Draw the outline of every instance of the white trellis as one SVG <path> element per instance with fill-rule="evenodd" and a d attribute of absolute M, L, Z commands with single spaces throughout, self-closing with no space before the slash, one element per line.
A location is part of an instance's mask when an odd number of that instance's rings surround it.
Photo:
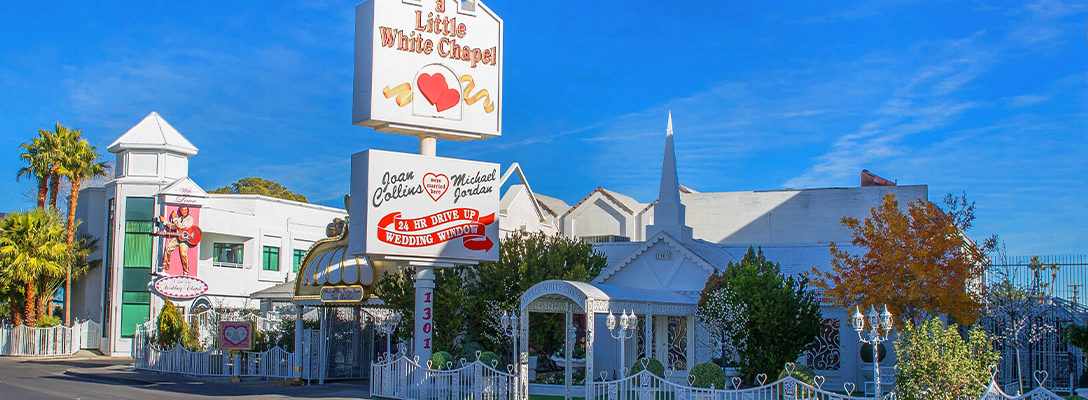
<path fill-rule="evenodd" d="M 623 312 L 633 312 L 644 321 L 644 357 L 657 359 L 670 366 L 672 357 L 682 357 L 689 363 L 695 359 L 694 328 L 697 302 L 693 299 L 668 291 L 653 290 L 569 281 L 550 280 L 536 284 L 521 296 L 521 338 L 518 362 L 519 376 L 528 377 L 529 317 L 530 312 L 565 314 L 565 332 L 570 332 L 573 322 L 573 314 L 585 314 L 585 373 L 588 382 L 594 375 L 594 342 L 597 319 L 596 314 L 619 314 Z M 666 333 L 662 328 L 657 336 L 653 328 L 655 319 L 670 325 L 676 321 L 688 346 L 673 354 L 674 347 L 659 333 Z M 574 341 L 569 334 L 566 338 L 564 359 L 565 399 L 574 398 L 571 360 Z M 592 399 L 594 385 L 588 383 L 585 387 L 586 399 Z M 520 394 L 528 395 L 528 379 L 522 379 Z M 682 379 L 687 372 L 683 370 L 678 378 Z M 619 366 L 617 370 L 622 371 L 627 366 Z M 603 335 L 604 340 L 612 340 L 609 336 Z"/>

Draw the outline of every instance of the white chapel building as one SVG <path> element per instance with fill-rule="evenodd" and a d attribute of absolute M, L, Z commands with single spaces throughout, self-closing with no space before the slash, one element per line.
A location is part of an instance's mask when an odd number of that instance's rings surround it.
<path fill-rule="evenodd" d="M 258 195 L 210 194 L 188 177 L 189 158 L 197 154 L 198 149 L 156 112 L 152 112 L 111 144 L 107 151 L 116 155 L 114 178 L 101 187 L 85 188 L 81 192 L 76 215 L 82 222 L 79 231 L 97 237 L 100 250 L 88 258 L 103 260 L 103 265 L 73 283 L 72 315 L 76 318 L 93 320 L 102 324 L 101 352 L 113 356 L 128 356 L 136 325 L 155 318 L 163 304 L 149 286 L 154 274 L 192 276 L 207 284 L 207 291 L 194 299 L 172 300 L 186 311 L 197 305 L 207 307 L 258 308 L 249 298 L 249 294 L 293 279 L 298 262 L 312 244 L 326 236 L 326 226 L 337 218 L 344 218 L 346 210 Z M 183 269 L 179 249 L 171 252 L 170 269 L 161 272 L 164 249 L 171 237 L 155 235 L 162 228 L 155 217 L 177 215 L 184 207 L 202 232 L 202 239 L 189 249 L 188 272 Z"/>

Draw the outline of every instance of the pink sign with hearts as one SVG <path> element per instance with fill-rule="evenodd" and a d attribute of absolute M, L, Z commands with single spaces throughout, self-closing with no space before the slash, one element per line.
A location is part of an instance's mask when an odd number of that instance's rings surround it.
<path fill-rule="evenodd" d="M 224 350 L 251 350 L 253 347 L 253 337 L 255 330 L 255 324 L 250 321 L 224 321 L 220 323 L 219 335 L 220 341 L 220 348 Z"/>

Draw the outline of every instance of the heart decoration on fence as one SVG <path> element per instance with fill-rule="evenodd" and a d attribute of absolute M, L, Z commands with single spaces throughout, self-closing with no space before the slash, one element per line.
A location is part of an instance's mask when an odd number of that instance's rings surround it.
<path fill-rule="evenodd" d="M 792 375 L 795 370 L 796 366 L 796 364 L 792 362 L 790 362 L 785 364 L 785 369 L 787 373 L 787 376 L 792 376 Z"/>
<path fill-rule="evenodd" d="M 1048 372 L 1044 370 L 1037 370 L 1033 372 L 1033 379 L 1037 382 L 1038 386 L 1042 387 L 1048 378 Z"/>
<path fill-rule="evenodd" d="M 825 376 L 818 375 L 814 377 L 814 383 L 817 389 L 822 389 L 822 384 L 824 384 L 826 380 Z"/>
<path fill-rule="evenodd" d="M 741 378 L 739 377 L 734 377 L 730 380 L 733 382 L 731 382 L 734 388 L 735 389 L 739 389 L 742 382 Z"/>
<path fill-rule="evenodd" d="M 848 396 L 852 396 L 853 391 L 857 388 L 853 382 L 847 382 L 845 383 L 844 384 L 844 388 L 847 393 Z"/>
<path fill-rule="evenodd" d="M 415 355 L 413 358 L 414 363 L 418 364 L 418 362 L 420 358 L 418 355 Z M 430 361 L 429 359 L 428 362 Z"/>
<path fill-rule="evenodd" d="M 452 370 L 453 364 L 453 362 L 452 361 L 448 361 L 446 362 L 447 370 Z M 463 362 L 463 359 L 462 360 Z"/>
<path fill-rule="evenodd" d="M 499 362 L 499 360 L 494 360 L 493 358 L 492 363 L 492 368 L 497 369 L 497 366 Z"/>
<path fill-rule="evenodd" d="M 996 375 L 998 371 L 998 369 L 997 365 L 993 364 L 992 364 L 987 367 L 991 376 L 991 381 L 996 380 Z"/>
<path fill-rule="evenodd" d="M 765 373 L 761 373 L 756 376 L 756 380 L 759 382 L 760 386 L 764 386 L 766 382 L 768 377 Z"/>
<path fill-rule="evenodd" d="M 694 384 L 696 377 L 693 375 L 689 375 L 687 376 L 688 386 L 694 386 Z"/>
<path fill-rule="evenodd" d="M 671 367 L 665 371 L 665 378 L 666 380 L 670 380 L 672 376 L 675 372 L 675 369 L 674 371 Z"/>
<path fill-rule="evenodd" d="M 481 360 L 480 359 L 482 352 L 478 350 L 474 352 L 477 360 Z"/>
<path fill-rule="evenodd" d="M 508 373 L 513 374 L 514 367 L 515 366 L 511 364 L 507 364 L 507 367 Z"/>
<path fill-rule="evenodd" d="M 607 374 L 605 371 L 601 371 L 600 374 L 602 382 L 607 380 Z"/>
<path fill-rule="evenodd" d="M 427 360 L 427 368 L 430 369 L 434 369 L 433 367 L 432 360 Z"/>

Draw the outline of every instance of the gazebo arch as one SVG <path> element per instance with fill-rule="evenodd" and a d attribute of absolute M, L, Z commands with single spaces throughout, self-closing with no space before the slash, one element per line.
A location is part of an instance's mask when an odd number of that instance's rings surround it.
<path fill-rule="evenodd" d="M 565 339 L 565 399 L 572 399 L 573 391 L 571 360 L 573 345 L 569 332 L 573 324 L 573 314 L 584 313 L 586 332 L 586 378 L 588 383 L 593 381 L 594 355 L 593 349 L 596 314 L 620 313 L 626 311 L 633 312 L 646 321 L 644 328 L 646 337 L 645 356 L 654 357 L 650 352 L 653 347 L 653 316 L 687 316 L 688 360 L 694 360 L 694 319 L 697 301 L 675 292 L 571 281 L 550 280 L 536 284 L 525 292 L 520 299 L 520 347 L 518 365 L 522 382 L 522 393 L 528 394 L 528 367 L 529 313 L 565 313 L 564 335 Z M 586 384 L 586 399 L 591 398 L 590 385 Z"/>

